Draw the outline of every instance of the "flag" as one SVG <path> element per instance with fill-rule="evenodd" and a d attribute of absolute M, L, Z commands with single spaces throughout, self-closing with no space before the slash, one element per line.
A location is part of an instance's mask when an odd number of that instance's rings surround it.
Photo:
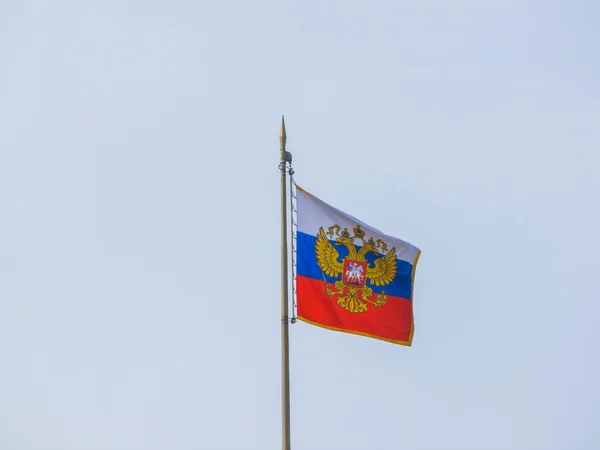
<path fill-rule="evenodd" d="M 416 267 L 421 250 L 406 241 L 385 234 L 355 218 L 333 207 L 297 186 L 297 272 L 296 277 L 297 317 L 302 321 L 332 330 L 366 336 L 410 347 L 414 332 L 413 307 L 413 287 Z"/>

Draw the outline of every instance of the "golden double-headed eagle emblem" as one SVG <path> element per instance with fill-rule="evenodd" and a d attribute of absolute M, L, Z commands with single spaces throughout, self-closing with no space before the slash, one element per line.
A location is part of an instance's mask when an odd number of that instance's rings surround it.
<path fill-rule="evenodd" d="M 365 241 L 365 233 L 358 224 L 353 230 L 354 234 L 350 235 L 347 229 L 340 231 L 341 227 L 337 224 L 328 228 L 327 235 L 321 226 L 316 240 L 315 251 L 318 265 L 321 269 L 328 296 L 342 307 L 353 313 L 367 312 L 369 303 L 379 307 L 386 304 L 387 296 L 383 290 L 373 299 L 373 289 L 367 285 L 367 280 L 370 285 L 379 287 L 390 284 L 394 279 L 397 272 L 396 249 L 388 250 L 387 246 L 380 238 L 375 241 L 372 237 Z M 348 255 L 341 259 L 336 246 L 345 246 L 348 251 Z M 334 289 L 330 288 L 324 275 L 335 278 L 342 277 L 334 283 Z M 366 258 L 367 253 L 374 253 L 376 256 L 371 265 Z M 354 243 L 357 239 L 361 242 L 359 250 Z M 335 237 L 334 244 L 329 241 Z"/>

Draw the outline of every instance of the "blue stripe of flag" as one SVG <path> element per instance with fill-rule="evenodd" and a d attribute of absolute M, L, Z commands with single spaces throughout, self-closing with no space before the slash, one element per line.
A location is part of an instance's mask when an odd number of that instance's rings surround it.
<path fill-rule="evenodd" d="M 316 255 L 315 251 L 316 237 L 298 231 L 297 236 L 297 271 L 298 275 L 322 280 L 324 276 L 327 281 L 333 283 L 342 277 L 333 278 L 323 274 L 317 263 Z M 411 300 L 412 296 L 412 274 L 413 268 L 412 264 L 402 260 L 397 260 L 397 275 L 393 282 L 388 285 L 381 287 L 373 286 L 367 281 L 366 285 L 372 288 L 374 293 L 379 293 L 383 290 L 387 295 L 399 297 L 406 299 Z M 344 246 L 334 245 L 340 254 L 340 260 L 348 255 L 348 249 Z M 372 253 L 367 253 L 366 258 L 369 266 L 372 266 L 374 260 L 377 256 Z M 357 246 L 357 250 L 361 248 Z"/>

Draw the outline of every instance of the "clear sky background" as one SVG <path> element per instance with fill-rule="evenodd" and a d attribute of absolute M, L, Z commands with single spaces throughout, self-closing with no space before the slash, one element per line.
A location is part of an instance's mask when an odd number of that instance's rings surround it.
<path fill-rule="evenodd" d="M 296 450 L 509 450 L 600 449 L 600 277 L 599 270 L 600 234 L 600 5 L 591 1 L 180 1 L 1 1 L 0 14 L 0 448 L 8 450 L 111 450 L 280 449 L 279 122 L 285 113 L 297 182 L 329 203 L 422 249 L 415 289 L 415 338 L 410 348 L 297 323 L 291 327 L 292 442 Z"/>

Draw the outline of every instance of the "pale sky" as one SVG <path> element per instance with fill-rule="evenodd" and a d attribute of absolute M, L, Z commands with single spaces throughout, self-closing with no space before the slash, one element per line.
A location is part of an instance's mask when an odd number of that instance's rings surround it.
<path fill-rule="evenodd" d="M 600 448 L 600 277 L 598 270 L 600 215 L 600 4 L 589 1 L 229 1 L 1 1 L 0 14 L 0 450 L 257 450 L 281 448 L 280 359 L 279 121 L 284 113 L 297 182 L 321 199 L 375 227 L 422 248 L 413 297 L 416 329 L 412 348 L 296 323 L 291 328 L 292 449 L 299 450 L 590 450 Z"/>

